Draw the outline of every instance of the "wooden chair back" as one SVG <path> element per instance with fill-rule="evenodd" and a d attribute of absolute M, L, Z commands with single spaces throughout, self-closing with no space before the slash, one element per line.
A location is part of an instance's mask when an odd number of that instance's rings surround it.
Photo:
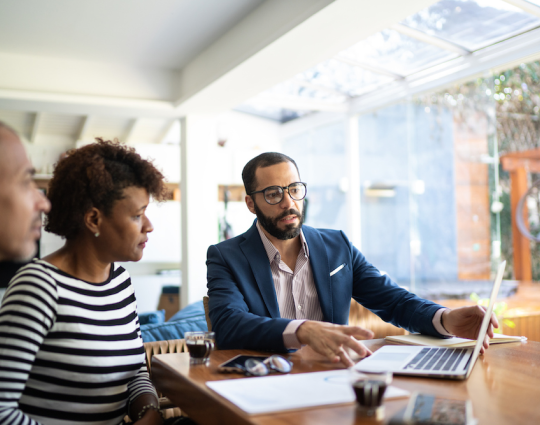
<path fill-rule="evenodd" d="M 204 296 L 203 298 L 203 302 L 208 330 L 210 332 L 212 331 L 212 327 L 211 320 L 209 314 L 209 298 L 208 296 Z"/>
<path fill-rule="evenodd" d="M 187 351 L 184 339 L 175 339 L 177 340 L 159 341 L 143 343 L 146 354 L 146 362 L 148 371 L 151 379 L 151 364 L 153 355 L 158 354 L 179 353 Z M 158 393 L 160 404 L 160 406 L 165 418 L 176 417 L 182 414 L 181 410 L 177 407 L 167 398 Z"/>

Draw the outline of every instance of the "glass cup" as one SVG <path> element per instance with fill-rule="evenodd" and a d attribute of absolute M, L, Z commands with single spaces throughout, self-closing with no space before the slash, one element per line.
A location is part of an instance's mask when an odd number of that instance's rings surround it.
<path fill-rule="evenodd" d="M 198 331 L 196 332 L 185 332 L 184 336 L 190 357 L 190 364 L 194 365 L 207 364 L 210 356 L 215 346 L 215 332 L 210 332 Z"/>
<path fill-rule="evenodd" d="M 373 417 L 377 420 L 382 420 L 384 417 L 384 411 L 383 400 L 384 394 L 387 388 L 391 384 L 393 376 L 391 372 L 369 373 L 364 373 L 351 369 L 350 377 L 352 387 L 354 391 L 356 398 L 359 413 L 363 416 Z"/>

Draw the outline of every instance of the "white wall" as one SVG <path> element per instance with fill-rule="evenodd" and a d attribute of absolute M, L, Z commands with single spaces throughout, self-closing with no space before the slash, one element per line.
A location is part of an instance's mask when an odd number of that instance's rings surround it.
<path fill-rule="evenodd" d="M 218 138 L 226 139 L 225 147 L 219 149 L 219 166 L 216 170 L 218 185 L 243 185 L 241 176 L 243 168 L 250 159 L 264 152 L 271 151 L 282 152 L 281 136 L 279 123 L 238 112 L 232 111 L 216 117 L 218 121 L 217 128 Z M 247 208 L 244 201 L 240 202 L 229 202 L 226 217 L 232 228 L 232 235 L 236 236 L 246 231 L 252 224 L 255 217 Z M 225 214 L 224 203 L 220 202 L 218 208 L 219 219 L 223 220 Z"/>
<path fill-rule="evenodd" d="M 244 166 L 250 159 L 265 151 L 281 151 L 280 124 L 275 122 L 238 112 L 232 111 L 208 118 L 212 123 L 213 130 L 208 137 L 210 146 L 202 150 L 198 157 L 204 162 L 209 161 L 209 156 L 213 156 L 214 166 L 208 168 L 213 185 L 242 185 L 241 173 Z M 156 308 L 162 284 L 181 284 L 180 274 L 163 278 L 157 274 L 162 270 L 181 269 L 181 202 L 168 201 L 161 204 L 150 204 L 147 213 L 154 226 L 142 260 L 137 263 L 126 263 L 122 265 L 130 272 L 136 292 L 140 311 L 149 311 Z M 172 144 L 144 144 L 138 143 L 133 146 L 145 158 L 152 159 L 157 167 L 163 172 L 169 182 L 180 182 L 180 146 Z M 72 147 L 65 141 L 51 136 L 51 140 L 41 140 L 37 143 L 27 145 L 29 153 L 35 164 L 46 172 L 52 172 L 52 166 L 63 152 Z M 233 226 L 234 236 L 242 233 L 250 227 L 255 217 L 247 209 L 244 202 L 231 202 L 228 206 L 227 220 Z M 218 203 L 216 191 L 208 201 L 215 204 L 213 208 L 196 207 L 197 222 L 209 224 L 215 227 L 224 214 L 224 203 Z M 41 255 L 45 256 L 58 249 L 63 245 L 63 239 L 43 231 L 41 243 Z M 201 254 L 196 259 L 198 269 L 205 275 L 205 257 Z M 209 244 L 217 242 L 217 230 L 212 239 L 201 241 L 201 253 Z M 201 292 L 205 292 L 205 278 L 199 283 Z M 227 140 L 222 148 L 216 143 L 222 139 Z M 198 299 L 199 295 L 193 295 L 192 301 Z M 197 226 L 195 222 L 189 221 L 189 225 Z"/>

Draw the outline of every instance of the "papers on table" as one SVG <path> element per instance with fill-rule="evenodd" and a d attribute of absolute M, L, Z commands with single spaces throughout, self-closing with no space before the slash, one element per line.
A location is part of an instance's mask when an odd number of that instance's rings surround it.
<path fill-rule="evenodd" d="M 477 341 L 468 339 L 455 337 L 444 339 L 426 335 L 416 334 L 408 335 L 388 336 L 384 338 L 389 341 L 410 345 L 421 345 L 456 348 L 465 348 L 474 347 Z M 517 342 L 528 339 L 526 337 L 514 336 L 510 336 L 499 334 L 494 334 L 494 338 L 490 338 L 490 344 L 494 344 L 512 342 Z"/>
<path fill-rule="evenodd" d="M 350 382 L 350 372 L 346 370 L 328 371 L 274 376 L 256 377 L 206 382 L 207 386 L 242 409 L 249 414 L 257 414 L 327 405 L 350 403 L 356 400 Z M 410 392 L 391 386 L 386 390 L 385 399 L 392 398 L 407 397 Z"/>

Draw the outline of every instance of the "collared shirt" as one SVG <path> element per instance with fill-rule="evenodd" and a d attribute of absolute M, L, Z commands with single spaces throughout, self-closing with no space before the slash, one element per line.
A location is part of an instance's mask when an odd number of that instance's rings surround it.
<path fill-rule="evenodd" d="M 301 248 L 297 258 L 294 271 L 283 261 L 279 252 L 263 232 L 257 221 L 257 228 L 269 259 L 271 271 L 281 317 L 289 319 L 314 320 L 323 320 L 323 316 L 314 281 L 313 274 L 309 259 L 309 249 L 302 231 L 300 232 Z"/>
<path fill-rule="evenodd" d="M 306 320 L 312 320 L 323 321 L 323 316 L 309 259 L 309 248 L 302 231 L 300 232 L 301 248 L 296 261 L 294 272 L 284 263 L 279 252 L 265 234 L 257 221 L 256 225 L 269 260 L 281 318 L 294 319 L 288 324 L 283 333 L 284 344 L 287 349 L 301 348 L 301 345 L 296 336 L 297 329 Z M 444 328 L 441 323 L 442 312 L 446 309 L 442 308 L 437 311 L 432 320 L 433 324 L 438 332 L 447 336 L 451 335 Z"/>

